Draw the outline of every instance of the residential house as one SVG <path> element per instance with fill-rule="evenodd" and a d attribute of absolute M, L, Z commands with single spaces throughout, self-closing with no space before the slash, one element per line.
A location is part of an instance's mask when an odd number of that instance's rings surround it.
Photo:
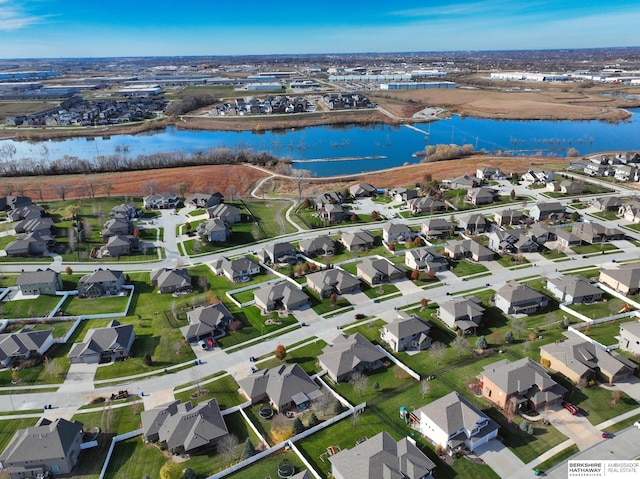
<path fill-rule="evenodd" d="M 583 184 L 575 181 L 567 180 L 562 180 L 559 185 L 559 190 L 562 194 L 569 195 L 577 195 L 582 193 L 586 190 Z"/>
<path fill-rule="evenodd" d="M 318 195 L 315 197 L 314 202 L 316 210 L 320 210 L 328 205 L 337 205 L 341 204 L 344 200 L 343 196 L 337 192 L 327 192 Z"/>
<path fill-rule="evenodd" d="M 477 334 L 478 329 L 482 326 L 485 309 L 479 299 L 474 296 L 466 298 L 459 298 L 449 301 L 441 303 L 438 310 L 438 318 L 446 324 L 451 329 L 455 331 L 460 330 L 465 335 L 470 335 Z"/>
<path fill-rule="evenodd" d="M 409 189 L 402 187 L 399 187 L 388 190 L 388 194 L 394 201 L 405 202 L 418 197 L 418 192 L 414 189 Z"/>
<path fill-rule="evenodd" d="M 545 408 L 559 402 L 567 391 L 564 387 L 555 382 L 541 366 L 529 358 L 526 357 L 513 362 L 505 359 L 487 365 L 478 377 L 482 385 L 482 396 L 502 409 L 514 412 Z"/>
<path fill-rule="evenodd" d="M 620 206 L 618 210 L 618 215 L 624 219 L 632 222 L 637 224 L 640 223 L 640 202 L 636 201 L 631 201 L 633 202 L 626 203 Z"/>
<path fill-rule="evenodd" d="M 455 233 L 455 224 L 443 218 L 428 218 L 423 222 L 421 226 L 421 230 L 422 234 L 429 238 L 442 238 L 446 237 L 451 236 Z"/>
<path fill-rule="evenodd" d="M 224 242 L 228 241 L 232 234 L 232 231 L 228 223 L 220 219 L 216 218 L 217 219 L 210 219 L 198 224 L 196 232 L 199 237 L 209 242 Z"/>
<path fill-rule="evenodd" d="M 472 188 L 468 191 L 465 199 L 469 202 L 476 206 L 481 205 L 493 203 L 495 195 L 493 190 L 486 188 L 481 187 L 479 188 Z"/>
<path fill-rule="evenodd" d="M 33 356 L 43 356 L 53 344 L 53 329 L 39 330 L 30 330 L 24 327 L 20 332 L 0 334 L 0 365 L 8 368 L 11 364 L 28 359 Z"/>
<path fill-rule="evenodd" d="M 483 233 L 488 232 L 490 227 L 490 223 L 484 215 L 475 213 L 459 218 L 459 227 L 464 231 L 468 232 L 468 234 L 475 235 Z"/>
<path fill-rule="evenodd" d="M 217 205 L 223 202 L 224 196 L 219 192 L 211 194 L 207 193 L 194 193 L 190 196 L 185 199 L 185 205 L 192 206 L 196 208 L 209 208 Z"/>
<path fill-rule="evenodd" d="M 30 197 L 22 196 L 17 196 L 9 195 L 0 197 L 0 211 L 8 211 L 18 209 L 22 207 L 28 206 L 32 204 L 32 200 Z"/>
<path fill-rule="evenodd" d="M 444 248 L 444 253 L 449 256 L 449 258 L 453 260 L 470 259 L 477 262 L 482 261 L 489 261 L 494 259 L 494 252 L 481 244 L 471 239 L 462 240 L 452 241 L 446 244 Z"/>
<path fill-rule="evenodd" d="M 322 353 L 318 358 L 318 362 L 320 367 L 327 370 L 329 377 L 336 382 L 341 382 L 348 381 L 352 373 L 357 372 L 363 373 L 376 370 L 382 367 L 384 363 L 385 354 L 366 339 L 359 332 L 351 335 L 340 335 L 333 340 L 333 344 L 325 346 Z"/>
<path fill-rule="evenodd" d="M 521 223 L 525 217 L 524 214 L 517 210 L 505 209 L 494 214 L 494 220 L 498 226 L 504 227 L 505 226 L 513 226 L 517 225 Z"/>
<path fill-rule="evenodd" d="M 95 364 L 101 362 L 107 362 L 128 358 L 135 338 L 134 328 L 133 325 L 122 325 L 116 320 L 112 320 L 108 326 L 103 328 L 91 328 L 86 334 L 83 342 L 74 344 L 68 354 L 68 356 L 72 364 L 82 363 L 89 364 Z"/>
<path fill-rule="evenodd" d="M 146 209 L 162 209 L 175 208 L 178 204 L 180 200 L 177 195 L 173 194 L 153 194 L 143 198 L 143 207 Z"/>
<path fill-rule="evenodd" d="M 375 237 L 372 233 L 362 230 L 358 231 L 348 232 L 343 232 L 340 238 L 341 242 L 349 252 L 365 251 L 374 247 Z"/>
<path fill-rule="evenodd" d="M 7 244 L 5 248 L 6 255 L 10 257 L 21 256 L 42 256 L 48 253 L 50 247 L 55 246 L 55 239 L 50 234 L 39 232 L 35 232 L 17 236 L 17 239 Z"/>
<path fill-rule="evenodd" d="M 413 314 L 409 314 L 404 311 L 397 311 L 397 318 L 391 322 L 384 325 L 380 332 L 380 339 L 387 344 L 395 352 L 406 351 L 404 350 L 418 351 L 426 349 L 430 347 L 432 340 L 430 336 L 431 326 Z"/>
<path fill-rule="evenodd" d="M 353 185 L 349 187 L 349 192 L 351 196 L 355 198 L 359 198 L 375 196 L 377 191 L 375 187 L 370 184 L 366 183 L 358 183 L 360 184 Z"/>
<path fill-rule="evenodd" d="M 183 268 L 174 269 L 168 268 L 163 268 L 152 271 L 150 277 L 151 285 L 158 288 L 158 291 L 163 294 L 173 293 L 177 291 L 184 291 L 192 288 L 191 277 L 187 269 Z"/>
<path fill-rule="evenodd" d="M 561 203 L 557 202 L 539 202 L 532 206 L 528 214 L 534 221 L 555 220 L 565 216 L 565 207 Z"/>
<path fill-rule="evenodd" d="M 384 242 L 388 244 L 394 242 L 402 242 L 402 243 L 413 240 L 416 234 L 408 225 L 390 222 L 388 222 L 383 226 L 382 233 L 382 237 Z"/>
<path fill-rule="evenodd" d="M 255 304 L 264 312 L 283 310 L 287 311 L 296 309 L 300 309 L 308 305 L 309 299 L 305 293 L 293 286 L 288 281 L 282 283 L 266 285 L 254 291 Z"/>
<path fill-rule="evenodd" d="M 36 218 L 26 219 L 19 222 L 14 225 L 14 229 L 17 234 L 38 232 L 42 234 L 51 234 L 52 228 L 54 227 L 54 223 L 52 219 L 48 217 L 38 217 Z"/>
<path fill-rule="evenodd" d="M 43 477 L 48 470 L 57 476 L 70 474 L 80 458 L 83 430 L 83 424 L 77 421 L 71 422 L 61 417 L 52 422 L 45 418 L 41 418 L 35 426 L 17 430 L 0 456 L 0 462 L 4 471 L 10 479 L 17 479 Z"/>
<path fill-rule="evenodd" d="M 220 203 L 207 209 L 207 217 L 210 219 L 218 219 L 230 224 L 241 222 L 241 210 L 235 206 L 224 203 Z"/>
<path fill-rule="evenodd" d="M 557 233 L 558 229 L 541 223 L 536 223 L 529 228 L 528 233 L 529 237 L 539 245 L 541 246 L 548 242 L 555 241 L 557 238 Z"/>
<path fill-rule="evenodd" d="M 629 165 L 620 165 L 615 168 L 614 178 L 619 181 L 625 182 L 630 181 L 637 181 L 639 169 L 635 166 Z"/>
<path fill-rule="evenodd" d="M 212 268 L 215 274 L 219 275 L 223 275 L 233 282 L 245 282 L 250 281 L 251 277 L 260 273 L 260 265 L 243 255 L 243 257 L 232 259 L 225 257 L 221 257 L 212 264 Z"/>
<path fill-rule="evenodd" d="M 195 406 L 189 401 L 182 403 L 179 399 L 142 412 L 141 419 L 144 439 L 150 443 L 160 442 L 165 444 L 167 450 L 174 454 L 196 454 L 211 448 L 222 437 L 228 434 L 228 430 L 221 413 L 216 399 L 212 398 Z"/>
<path fill-rule="evenodd" d="M 587 279 L 579 275 L 568 276 L 557 278 L 551 278 L 547 279 L 546 289 L 561 302 L 567 304 L 586 303 L 590 303 L 601 300 L 603 295 L 603 291 L 589 282 Z"/>
<path fill-rule="evenodd" d="M 124 284 L 125 279 L 124 272 L 99 268 L 93 273 L 83 276 L 80 280 L 77 287 L 79 296 L 91 296 L 96 297 L 106 295 L 114 295 L 120 293 Z"/>
<path fill-rule="evenodd" d="M 100 234 L 103 240 L 106 240 L 111 237 L 118 235 L 130 235 L 133 233 L 134 229 L 133 223 L 129 220 L 124 218 L 119 217 L 115 217 L 105 222 L 104 227 Z"/>
<path fill-rule="evenodd" d="M 99 249 L 97 253 L 97 258 L 117 258 L 121 256 L 128 255 L 138 248 L 139 238 L 133 235 L 116 235 L 109 238 L 106 244 Z"/>
<path fill-rule="evenodd" d="M 127 220 L 131 220 L 135 219 L 138 215 L 138 211 L 135 205 L 131 204 L 121 204 L 112 208 L 109 215 L 112 218 L 121 218 Z"/>
<path fill-rule="evenodd" d="M 407 437 L 396 442 L 387 432 L 382 432 L 361 442 L 351 449 L 344 449 L 329 457 L 332 477 L 339 479 L 430 479 L 435 468 L 435 464 L 415 445 L 415 441 Z"/>
<path fill-rule="evenodd" d="M 565 248 L 569 248 L 581 245 L 582 241 L 580 237 L 568 231 L 563 228 L 558 227 L 553 230 L 556 238 L 557 243 L 561 246 Z"/>
<path fill-rule="evenodd" d="M 414 427 L 424 436 L 430 439 L 433 444 L 440 447 L 451 455 L 462 449 L 472 452 L 492 439 L 497 438 L 499 427 L 497 423 L 484 414 L 458 393 L 454 391 L 412 412 L 411 416 Z"/>
<path fill-rule="evenodd" d="M 603 243 L 608 241 L 624 239 L 624 232 L 616 228 L 610 228 L 605 226 L 600 223 L 580 223 L 573 223 L 572 228 L 572 233 L 580 238 L 581 240 L 591 244 L 598 243 Z"/>
<path fill-rule="evenodd" d="M 290 242 L 280 242 L 266 245 L 263 249 L 258 252 L 258 257 L 263 263 L 280 264 L 295 264 L 297 260 L 297 250 Z"/>
<path fill-rule="evenodd" d="M 318 211 L 321 219 L 327 223 L 334 223 L 343 221 L 346 212 L 340 204 L 326 204 L 325 206 L 321 207 Z"/>
<path fill-rule="evenodd" d="M 560 182 L 555 180 L 547 183 L 546 183 L 545 187 L 547 191 L 555 192 L 559 192 L 560 190 Z"/>
<path fill-rule="evenodd" d="M 302 240 L 298 244 L 299 251 L 308 257 L 330 256 L 336 253 L 336 245 L 333 239 L 326 235 L 316 237 Z"/>
<path fill-rule="evenodd" d="M 506 175 L 502 172 L 501 168 L 490 166 L 483 167 L 477 168 L 476 177 L 482 180 L 501 180 L 506 179 Z"/>
<path fill-rule="evenodd" d="M 241 393 L 254 404 L 261 402 L 267 399 L 278 412 L 283 413 L 294 408 L 303 409 L 309 406 L 310 402 L 322 395 L 320 388 L 304 371 L 297 363 L 288 365 L 282 365 L 269 369 L 260 370 L 238 381 Z"/>
<path fill-rule="evenodd" d="M 12 210 L 7 211 L 7 220 L 13 222 L 38 218 L 42 217 L 44 212 L 44 208 L 40 206 L 31 204 L 31 205 L 22 206 Z"/>
<path fill-rule="evenodd" d="M 405 278 L 406 274 L 405 270 L 397 266 L 385 258 L 376 259 L 367 257 L 363 259 L 363 261 L 357 265 L 357 275 L 360 277 L 371 286 L 383 283 Z"/>
<path fill-rule="evenodd" d="M 188 325 L 181 328 L 183 335 L 187 341 L 192 343 L 210 337 L 218 337 L 224 335 L 227 327 L 234 320 L 233 316 L 222 302 L 196 308 L 187 313 Z"/>
<path fill-rule="evenodd" d="M 439 200 L 427 196 L 410 199 L 407 202 L 407 206 L 411 213 L 415 214 L 428 213 L 432 213 L 438 211 L 443 211 L 445 208 L 445 203 Z"/>
<path fill-rule="evenodd" d="M 457 189 L 461 189 L 468 190 L 479 187 L 482 182 L 480 178 L 474 176 L 464 175 L 455 178 L 451 178 L 443 180 L 443 187 L 453 190 Z"/>
<path fill-rule="evenodd" d="M 620 349 L 627 351 L 637 356 L 640 355 L 640 321 L 635 321 L 627 322 L 620 325 L 619 334 L 618 336 Z"/>
<path fill-rule="evenodd" d="M 494 230 L 488 234 L 489 242 L 489 248 L 493 251 L 502 254 L 520 254 L 530 252 L 536 252 L 539 247 L 538 243 L 521 232 L 514 230 Z"/>
<path fill-rule="evenodd" d="M 522 177 L 522 181 L 527 182 L 540 184 L 544 185 L 549 182 L 553 181 L 553 171 L 547 170 L 532 169 L 527 171 Z"/>
<path fill-rule="evenodd" d="M 360 280 L 342 269 L 331 268 L 306 275 L 307 283 L 307 287 L 318 293 L 323 298 L 329 297 L 333 294 L 341 295 L 356 292 L 360 290 Z"/>
<path fill-rule="evenodd" d="M 63 285 L 61 277 L 59 273 L 49 268 L 45 269 L 38 268 L 36 271 L 30 272 L 23 272 L 18 275 L 16 283 L 23 295 L 38 295 L 42 294 L 49 295 L 55 295 L 57 291 L 61 291 L 63 289 Z"/>
<path fill-rule="evenodd" d="M 607 196 L 605 197 L 593 198 L 590 202 L 591 205 L 600 211 L 617 211 L 623 203 L 619 197 L 613 196 Z"/>
<path fill-rule="evenodd" d="M 419 248 L 407 249 L 405 252 L 405 265 L 414 270 L 430 272 L 436 272 L 447 271 L 449 268 L 449 264 L 446 258 L 439 253 L 432 247 L 421 247 Z"/>
<path fill-rule="evenodd" d="M 629 267 L 622 267 L 615 269 L 601 269 L 599 277 L 599 282 L 625 295 L 632 295 L 637 293 L 640 289 L 640 267 L 634 266 Z"/>
<path fill-rule="evenodd" d="M 567 339 L 559 342 L 551 343 L 540 347 L 541 363 L 553 371 L 558 372 L 580 386 L 585 387 L 591 379 L 596 379 L 611 384 L 626 378 L 634 372 L 635 364 L 616 353 L 612 353 L 585 340 L 570 332 L 566 332 Z"/>
<path fill-rule="evenodd" d="M 549 298 L 528 285 L 515 282 L 509 282 L 495 292 L 495 306 L 506 314 L 532 314 L 537 312 L 548 305 Z"/>

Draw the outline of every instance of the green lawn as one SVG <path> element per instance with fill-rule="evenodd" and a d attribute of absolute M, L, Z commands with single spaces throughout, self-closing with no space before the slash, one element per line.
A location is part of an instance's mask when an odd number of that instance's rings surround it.
<path fill-rule="evenodd" d="M 268 199 L 270 200 L 262 200 L 252 199 L 244 201 L 246 207 L 258 222 L 268 237 L 274 237 L 286 234 L 293 233 L 298 230 L 285 219 L 285 213 L 291 204 L 289 201 Z"/>
<path fill-rule="evenodd" d="M 578 246 L 571 248 L 576 254 L 580 254 L 584 255 L 588 254 L 601 253 L 613 251 L 618 249 L 615 245 L 607 243 L 602 243 L 600 244 L 586 244 Z"/>
<path fill-rule="evenodd" d="M 70 316 L 81 316 L 91 314 L 100 314 L 121 313 L 125 311 L 129 298 L 128 296 L 114 296 L 95 298 L 86 298 L 80 299 L 75 296 L 69 296 L 63 304 L 61 308 L 65 315 Z"/>
<path fill-rule="evenodd" d="M 293 451 L 282 451 L 277 452 L 262 460 L 246 468 L 242 469 L 226 477 L 230 479 L 262 479 L 267 477 L 278 478 L 278 465 L 285 460 L 294 466 L 296 473 L 305 470 L 302 462 Z"/>
<path fill-rule="evenodd" d="M 399 292 L 399 289 L 394 285 L 389 283 L 374 285 L 376 286 L 370 286 L 366 283 L 362 283 L 361 288 L 365 295 L 371 299 L 376 299 L 380 297 Z"/>
<path fill-rule="evenodd" d="M 506 255 L 501 257 L 497 261 L 498 263 L 507 268 L 522 265 L 528 264 L 530 263 L 523 255 L 517 256 Z"/>
<path fill-rule="evenodd" d="M 0 303 L 0 307 L 5 318 L 28 318 L 48 316 L 60 301 L 61 297 L 57 296 L 39 295 L 37 298 L 8 301 L 4 301 Z"/>
<path fill-rule="evenodd" d="M 303 370 L 309 374 L 314 374 L 320 371 L 320 369 L 317 365 L 317 359 L 320 354 L 322 354 L 322 349 L 328 344 L 319 338 L 313 343 L 291 350 L 287 350 L 287 355 L 284 362 L 287 364 L 298 364 Z M 271 358 L 271 359 L 260 361 L 256 364 L 260 369 L 264 369 L 278 366 L 282 363 L 276 358 Z"/>
<path fill-rule="evenodd" d="M 623 312 L 622 308 L 626 306 L 626 302 L 616 297 L 614 297 L 605 293 L 603 296 L 604 300 L 593 303 L 585 304 L 575 304 L 568 306 L 573 310 L 584 315 L 585 316 L 592 319 L 598 319 L 607 317 Z"/>
<path fill-rule="evenodd" d="M 0 422 L 0 451 L 3 451 L 13 437 L 17 430 L 27 428 L 35 425 L 40 418 L 20 418 L 16 419 L 12 418 L 4 419 L 5 416 L 1 416 L 4 418 Z"/>
<path fill-rule="evenodd" d="M 345 298 L 338 296 L 334 304 L 331 303 L 330 298 L 321 298 L 317 292 L 306 287 L 305 292 L 309 298 L 312 309 L 319 315 L 322 315 L 351 305 L 351 303 Z"/>
<path fill-rule="evenodd" d="M 478 263 L 474 263 L 467 261 L 461 260 L 463 261 L 454 262 L 451 270 L 456 276 L 460 277 L 487 272 L 490 271 L 483 265 Z"/>
<path fill-rule="evenodd" d="M 550 260 L 554 260 L 564 258 L 568 257 L 563 253 L 561 251 L 549 249 L 547 248 L 543 248 L 543 250 L 539 253 L 545 258 Z"/>
<path fill-rule="evenodd" d="M 183 392 L 175 394 L 175 398 L 179 399 L 183 402 L 191 401 L 195 405 L 215 397 L 221 410 L 240 404 L 246 400 L 238 393 L 239 385 L 232 376 L 227 375 L 213 381 L 204 383 L 203 378 L 191 377 L 192 381 L 200 383 L 200 389 L 208 391 L 203 395 L 193 396 L 196 391 L 197 386 Z M 192 368 L 192 371 L 197 371 L 199 368 Z"/>

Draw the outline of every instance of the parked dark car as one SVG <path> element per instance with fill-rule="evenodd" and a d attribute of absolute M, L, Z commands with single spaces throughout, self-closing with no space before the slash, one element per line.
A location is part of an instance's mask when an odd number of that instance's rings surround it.
<path fill-rule="evenodd" d="M 367 316 L 366 315 L 362 313 L 356 313 L 354 316 L 354 317 L 356 320 L 363 319 Z"/>

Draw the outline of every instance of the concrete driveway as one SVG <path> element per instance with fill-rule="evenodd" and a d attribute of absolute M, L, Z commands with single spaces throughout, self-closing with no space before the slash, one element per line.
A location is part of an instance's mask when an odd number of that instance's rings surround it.
<path fill-rule="evenodd" d="M 476 455 L 482 459 L 499 477 L 504 478 L 512 476 L 518 473 L 522 468 L 524 464 L 518 457 L 501 442 L 497 440 L 492 440 L 481 446 L 474 451 Z"/>
<path fill-rule="evenodd" d="M 99 364 L 86 364 L 82 363 L 80 364 L 71 364 L 64 382 L 57 391 L 63 393 L 70 392 L 86 392 L 89 390 L 93 389 L 93 381 Z"/>
<path fill-rule="evenodd" d="M 601 431 L 590 423 L 587 418 L 580 414 L 575 416 L 571 415 L 567 410 L 560 406 L 548 412 L 548 418 L 552 425 L 559 431 L 566 436 L 572 439 L 581 451 L 586 449 L 601 441 Z"/>

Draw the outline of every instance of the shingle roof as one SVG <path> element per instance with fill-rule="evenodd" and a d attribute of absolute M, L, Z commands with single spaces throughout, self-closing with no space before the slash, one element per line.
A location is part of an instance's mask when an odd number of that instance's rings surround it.
<path fill-rule="evenodd" d="M 23 272 L 17 277 L 16 283 L 19 287 L 21 285 L 36 284 L 51 283 L 55 282 L 59 274 L 59 273 L 49 268 L 45 269 L 38 269 L 32 272 Z"/>
<path fill-rule="evenodd" d="M 421 333 L 428 335 L 431 329 L 431 326 L 414 315 L 410 315 L 403 311 L 398 311 L 398 318 L 383 327 L 399 340 Z"/>
<path fill-rule="evenodd" d="M 558 386 L 556 382 L 552 380 L 543 367 L 536 363 L 528 357 L 512 362 L 505 360 L 499 361 L 488 365 L 484 367 L 483 375 L 489 379 L 508 395 L 525 392 L 535 386 L 541 391 L 544 391 Z"/>
<path fill-rule="evenodd" d="M 183 268 L 179 269 L 162 268 L 151 272 L 151 281 L 156 283 L 159 288 L 167 288 L 171 287 L 178 288 L 185 288 L 191 285 L 191 278 L 187 270 Z"/>
<path fill-rule="evenodd" d="M 323 349 L 323 353 L 318 357 L 318 361 L 331 372 L 334 377 L 339 377 L 352 371 L 358 367 L 361 363 L 373 363 L 384 358 L 386 356 L 359 333 L 351 335 L 340 335 L 333 340 L 333 345 L 328 345 Z"/>

